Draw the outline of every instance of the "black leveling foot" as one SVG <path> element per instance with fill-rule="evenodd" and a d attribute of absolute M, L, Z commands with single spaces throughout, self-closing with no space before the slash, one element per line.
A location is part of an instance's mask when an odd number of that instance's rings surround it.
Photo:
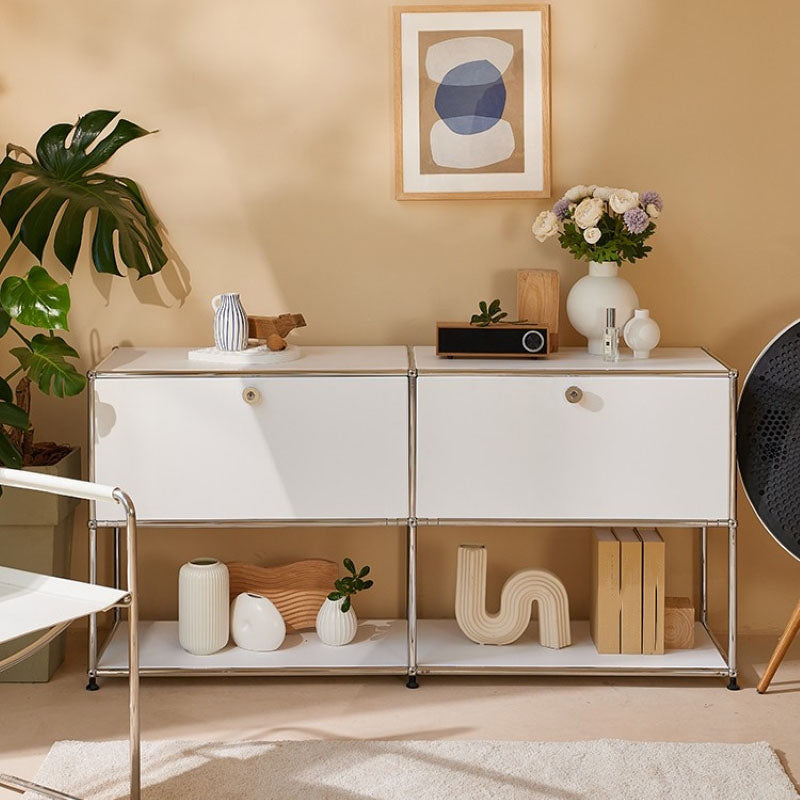
<path fill-rule="evenodd" d="M 88 691 L 96 691 L 100 689 L 100 686 L 98 685 L 96 677 L 90 677 L 88 682 L 85 688 Z"/>
<path fill-rule="evenodd" d="M 727 689 L 732 691 L 736 691 L 740 690 L 740 686 L 739 686 L 737 681 L 737 677 L 731 676 L 727 685 Z"/>
<path fill-rule="evenodd" d="M 411 689 L 415 689 L 419 688 L 419 686 L 416 675 L 409 675 L 406 685 L 406 688 Z"/>

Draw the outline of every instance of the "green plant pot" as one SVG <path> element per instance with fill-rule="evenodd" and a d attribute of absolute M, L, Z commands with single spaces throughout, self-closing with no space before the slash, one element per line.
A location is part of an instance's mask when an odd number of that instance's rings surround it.
<path fill-rule="evenodd" d="M 13 568 L 60 577 L 69 577 L 70 570 L 74 514 L 80 500 L 13 488 L 5 488 L 0 499 L 0 564 Z M 64 634 L 16 666 L 0 673 L 0 682 L 47 682 L 64 659 Z M 46 467 L 28 467 L 27 471 L 80 479 L 81 475 L 80 448 L 75 448 L 57 464 Z M 41 634 L 36 633 L 0 645 L 0 660 L 16 652 L 37 638 Z"/>

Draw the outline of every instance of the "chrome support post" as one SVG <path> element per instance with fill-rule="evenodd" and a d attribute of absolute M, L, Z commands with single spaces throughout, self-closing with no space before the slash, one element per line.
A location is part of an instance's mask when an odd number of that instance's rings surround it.
<path fill-rule="evenodd" d="M 409 518 L 407 526 L 408 573 L 407 592 L 407 622 L 408 644 L 408 678 L 406 686 L 410 689 L 418 689 L 417 674 L 417 543 L 417 524 L 415 519 Z"/>
<path fill-rule="evenodd" d="M 731 690 L 738 690 L 737 673 L 737 561 L 737 523 L 732 519 L 727 531 L 729 535 L 728 560 L 729 573 L 728 578 L 729 583 L 728 614 L 728 655 L 729 679 L 727 688 Z"/>
<path fill-rule="evenodd" d="M 708 624 L 708 530 L 707 526 L 700 527 L 700 621 L 706 628 Z"/>
<path fill-rule="evenodd" d="M 127 579 L 127 587 L 130 597 L 128 608 L 129 656 L 129 717 L 130 767 L 130 800 L 140 800 L 140 723 L 139 700 L 139 653 L 138 630 L 137 544 L 136 535 L 136 520 L 134 507 L 130 497 L 118 488 L 114 493 L 115 498 L 122 506 L 126 513 Z"/>
<path fill-rule="evenodd" d="M 121 542 L 120 529 L 116 526 L 113 530 L 113 585 L 116 589 L 121 587 Z M 114 627 L 120 622 L 122 611 L 119 606 L 115 606 L 113 610 Z"/>
<path fill-rule="evenodd" d="M 97 678 L 98 630 L 96 613 L 89 614 L 88 629 L 88 682 L 85 688 L 89 691 L 95 691 L 99 689 Z M 97 584 L 97 527 L 90 522 L 88 530 L 88 581 L 92 584 Z"/>
<path fill-rule="evenodd" d="M 416 515 L 417 453 L 417 385 L 418 372 L 416 366 L 413 347 L 408 346 L 409 365 L 407 374 L 408 378 L 408 418 L 409 422 L 408 455 L 408 518 L 406 526 L 407 534 L 407 603 L 406 607 L 408 656 L 407 689 L 418 689 L 417 674 L 417 540 L 418 527 Z"/>
<path fill-rule="evenodd" d="M 738 582 L 737 565 L 737 484 L 736 461 L 736 422 L 738 371 L 732 368 L 729 372 L 730 400 L 730 480 L 729 495 L 730 499 L 728 529 L 728 579 L 729 587 L 728 610 L 728 656 L 729 678 L 727 689 L 738 690 L 737 651 L 738 601 L 737 586 Z"/>

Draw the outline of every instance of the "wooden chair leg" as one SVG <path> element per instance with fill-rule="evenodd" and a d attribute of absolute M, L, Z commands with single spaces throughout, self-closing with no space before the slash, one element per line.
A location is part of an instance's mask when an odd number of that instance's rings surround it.
<path fill-rule="evenodd" d="M 784 631 L 777 644 L 763 676 L 757 687 L 758 693 L 765 693 L 777 669 L 781 663 L 793 640 L 800 629 L 800 599 Z"/>

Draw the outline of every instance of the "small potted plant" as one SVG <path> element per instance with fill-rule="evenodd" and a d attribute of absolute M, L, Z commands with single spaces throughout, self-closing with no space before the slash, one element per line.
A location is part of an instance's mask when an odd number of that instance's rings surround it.
<path fill-rule="evenodd" d="M 321 641 L 326 645 L 339 646 L 347 644 L 354 639 L 357 629 L 357 618 L 350 599 L 360 591 L 365 591 L 372 587 L 373 580 L 363 580 L 370 573 L 370 566 L 364 566 L 358 571 L 350 558 L 345 558 L 342 563 L 350 575 L 336 580 L 334 584 L 335 588 L 327 597 L 319 611 L 316 620 L 316 630 Z"/>
<path fill-rule="evenodd" d="M 589 261 L 589 273 L 574 284 L 567 298 L 567 315 L 573 327 L 588 339 L 588 351 L 592 354 L 603 354 L 602 338 L 605 322 L 605 308 L 616 308 L 616 323 L 621 329 L 632 316 L 639 303 L 637 294 L 628 281 L 618 275 L 620 265 L 625 261 L 633 263 L 646 257 L 652 248 L 645 242 L 654 234 L 663 206 L 661 196 L 655 191 L 636 192 L 622 188 L 579 185 L 571 188 L 548 210 L 541 212 L 533 223 L 532 231 L 539 243 L 557 235 L 560 246 L 578 259 Z"/>
<path fill-rule="evenodd" d="M 90 216 L 91 258 L 96 271 L 121 276 L 122 264 L 144 276 L 158 273 L 167 261 L 156 218 L 135 181 L 97 171 L 123 145 L 150 132 L 122 118 L 105 137 L 100 136 L 119 114 L 113 111 L 97 110 L 80 117 L 76 123 L 55 124 L 40 137 L 34 153 L 10 143 L 0 164 L 0 221 L 10 237 L 0 258 L 1 273 L 21 244 L 38 262 L 23 276 L 7 276 L 0 286 L 0 337 L 18 366 L 0 380 L 0 465 L 30 469 L 69 478 L 81 478 L 80 448 L 52 442 L 36 442 L 30 421 L 31 387 L 35 384 L 43 394 L 64 398 L 81 393 L 87 381 L 72 362 L 80 354 L 56 332 L 67 331 L 70 297 L 68 284 L 57 282 L 41 264 L 49 240 L 56 259 L 72 274 L 82 248 L 86 216 Z M 69 576 L 74 509 L 78 501 L 8 489 L 0 501 L 0 564 L 61 577 Z M 0 676 L 1 681 L 48 680 L 63 657 L 63 641 L 59 640 Z M 23 641 L 0 647 L 0 658 L 19 649 Z"/>

